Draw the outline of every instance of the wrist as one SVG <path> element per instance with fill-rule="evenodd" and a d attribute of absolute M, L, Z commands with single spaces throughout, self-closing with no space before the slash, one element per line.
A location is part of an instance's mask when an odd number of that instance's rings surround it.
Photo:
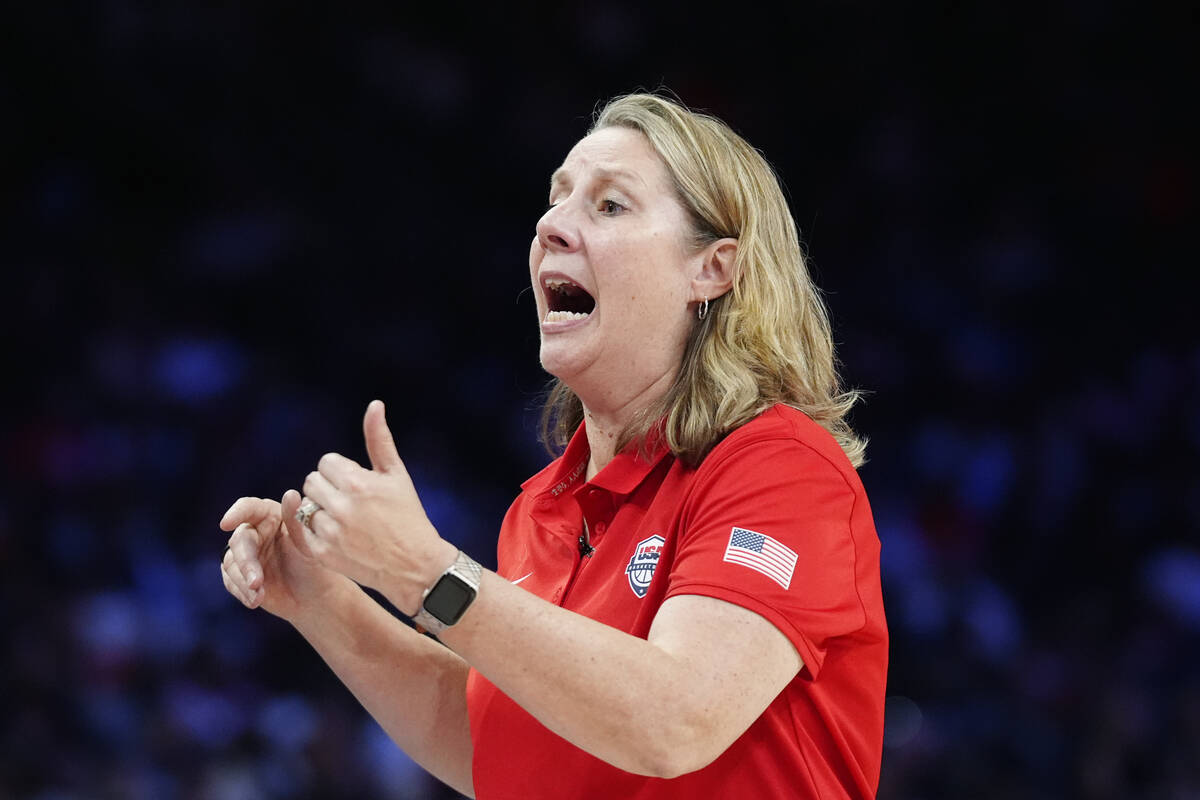
<path fill-rule="evenodd" d="M 417 612 L 412 618 L 419 632 L 427 632 L 440 637 L 445 631 L 458 623 L 476 600 L 482 581 L 482 566 L 463 551 L 457 551 L 455 560 L 423 594 L 422 600 Z"/>
<path fill-rule="evenodd" d="M 363 595 L 362 588 L 352 580 L 342 574 L 323 569 L 318 579 L 323 585 L 319 591 L 313 592 L 301 602 L 297 603 L 292 613 L 284 618 L 290 625 L 307 638 L 309 633 L 317 630 L 326 625 L 341 612 L 347 601 L 355 595 Z"/>
<path fill-rule="evenodd" d="M 427 555 L 421 557 L 410 573 L 401 592 L 395 597 L 388 597 L 394 606 L 410 618 L 420 612 L 424 595 L 454 563 L 460 550 L 451 543 L 438 537 L 434 546 L 430 548 Z"/>

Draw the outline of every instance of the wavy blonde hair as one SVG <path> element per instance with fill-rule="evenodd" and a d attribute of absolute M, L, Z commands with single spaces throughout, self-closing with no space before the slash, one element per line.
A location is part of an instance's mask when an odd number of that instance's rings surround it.
<path fill-rule="evenodd" d="M 763 156 L 723 122 L 655 94 L 631 94 L 614 98 L 597 114 L 589 133 L 608 127 L 623 127 L 643 133 L 665 163 L 680 201 L 692 220 L 692 242 L 696 250 L 725 237 L 738 239 L 731 291 L 709 303 L 709 312 L 689 335 L 679 373 L 663 398 L 634 418 L 618 438 L 617 451 L 636 441 L 644 454 L 649 434 L 659 426 L 673 455 L 691 466 L 697 465 L 724 436 L 779 402 L 794 407 L 830 431 L 855 468 L 864 462 L 866 441 L 855 434 L 845 418 L 861 394 L 841 388 L 827 310 L 806 267 L 797 230 L 776 175 Z M 553 454 L 565 445 L 584 418 L 583 404 L 573 391 L 556 378 L 551 384 L 542 413 L 541 438 Z"/>

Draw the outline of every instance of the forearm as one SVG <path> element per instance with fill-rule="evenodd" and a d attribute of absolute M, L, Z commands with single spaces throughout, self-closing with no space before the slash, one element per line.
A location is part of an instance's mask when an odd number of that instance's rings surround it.
<path fill-rule="evenodd" d="M 652 643 L 546 602 L 485 570 L 478 598 L 459 623 L 442 634 L 444 641 L 543 725 L 582 749 L 626 771 L 663 777 L 678 772 L 680 748 L 703 747 L 709 738 L 704 710 L 695 700 L 695 686 L 684 664 Z"/>
<path fill-rule="evenodd" d="M 471 769 L 472 751 L 466 704 L 466 683 L 468 668 L 464 660 L 444 646 L 421 635 L 398 620 L 349 580 L 318 612 L 293 621 L 293 624 L 398 746 L 425 769 L 461 793 L 473 796 Z"/>

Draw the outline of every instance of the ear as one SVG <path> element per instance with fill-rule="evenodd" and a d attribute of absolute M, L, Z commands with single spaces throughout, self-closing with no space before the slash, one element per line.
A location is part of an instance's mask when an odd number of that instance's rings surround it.
<path fill-rule="evenodd" d="M 706 246 L 699 255 L 701 259 L 699 269 L 693 278 L 691 286 L 692 294 L 691 301 L 699 303 L 705 299 L 712 300 L 725 294 L 731 289 L 735 276 L 735 269 L 738 240 L 733 238 L 722 238 Z"/>

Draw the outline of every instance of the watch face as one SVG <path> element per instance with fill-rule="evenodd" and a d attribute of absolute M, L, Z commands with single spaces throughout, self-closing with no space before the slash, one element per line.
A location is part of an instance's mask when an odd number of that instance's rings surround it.
<path fill-rule="evenodd" d="M 424 608 L 433 616 L 447 625 L 454 625 L 469 606 L 476 594 L 475 590 L 453 574 L 445 574 L 424 599 Z"/>

